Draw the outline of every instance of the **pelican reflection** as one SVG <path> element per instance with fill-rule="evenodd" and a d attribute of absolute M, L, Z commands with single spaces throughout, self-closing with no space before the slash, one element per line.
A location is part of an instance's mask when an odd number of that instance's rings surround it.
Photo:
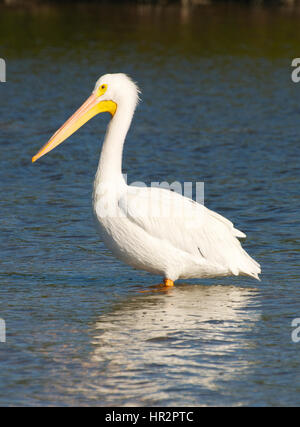
<path fill-rule="evenodd" d="M 105 372 L 97 387 L 98 392 L 109 392 L 113 399 L 125 404 L 153 405 L 158 404 L 178 404 L 178 400 L 171 400 L 181 392 L 183 405 L 187 394 L 189 404 L 193 395 L 195 405 L 201 404 L 201 392 L 216 392 L 219 387 L 219 380 L 225 381 L 234 376 L 239 376 L 250 368 L 245 356 L 251 344 L 251 332 L 260 315 L 259 310 L 256 306 L 257 289 L 228 286 L 202 286 L 178 285 L 171 293 L 142 294 L 132 297 L 115 305 L 111 311 L 101 316 L 95 325 L 93 344 L 92 361 L 105 368 Z"/>

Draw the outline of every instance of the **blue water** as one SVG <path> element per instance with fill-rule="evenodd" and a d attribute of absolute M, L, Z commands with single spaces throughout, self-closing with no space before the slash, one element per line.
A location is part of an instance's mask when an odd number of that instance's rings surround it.
<path fill-rule="evenodd" d="M 0 255 L 0 317 L 6 321 L 6 343 L 0 343 L 0 405 L 196 405 L 300 405 L 300 345 L 291 340 L 291 321 L 300 316 L 299 267 L 299 191 L 300 85 L 291 82 L 291 58 L 298 56 L 295 47 L 299 41 L 286 11 L 229 9 L 218 6 L 193 9 L 134 7 L 120 13 L 117 8 L 78 7 L 73 9 L 49 7 L 34 10 L 2 9 L 0 16 L 0 56 L 7 60 L 7 83 L 0 83 L 1 114 L 0 119 L 0 210 L 1 214 Z M 129 183 L 135 181 L 205 181 L 205 205 L 226 216 L 248 235 L 243 247 L 262 265 L 262 282 L 243 277 L 209 280 L 179 281 L 169 292 L 155 292 L 152 287 L 162 279 L 118 263 L 103 245 L 94 228 L 91 205 L 92 186 L 108 116 L 98 116 L 58 148 L 33 165 L 30 158 L 89 95 L 97 78 L 108 72 L 127 72 L 142 88 L 142 98 L 125 146 L 124 167 Z"/>

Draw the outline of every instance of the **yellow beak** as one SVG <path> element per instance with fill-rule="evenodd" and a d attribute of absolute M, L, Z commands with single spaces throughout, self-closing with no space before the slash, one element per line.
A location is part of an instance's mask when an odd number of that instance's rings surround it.
<path fill-rule="evenodd" d="M 98 97 L 93 93 L 75 113 L 66 121 L 50 139 L 38 152 L 32 159 L 32 162 L 34 162 L 42 156 L 49 152 L 65 140 L 75 132 L 89 120 L 99 113 L 104 112 L 109 112 L 112 116 L 116 113 L 117 105 L 112 101 L 102 101 L 98 102 Z"/>

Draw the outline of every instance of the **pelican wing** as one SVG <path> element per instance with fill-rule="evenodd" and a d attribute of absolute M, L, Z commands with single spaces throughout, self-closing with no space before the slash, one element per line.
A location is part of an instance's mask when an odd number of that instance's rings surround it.
<path fill-rule="evenodd" d="M 245 234 L 236 229 L 230 221 L 200 204 L 175 192 L 160 188 L 136 187 L 127 187 L 128 191 L 119 199 L 119 207 L 130 221 L 143 229 L 152 236 L 167 241 L 175 247 L 195 257 L 205 259 L 208 263 L 227 268 L 233 275 L 246 274 L 257 278 L 260 271 L 259 264 L 250 257 L 243 249 L 237 237 L 246 237 Z"/>

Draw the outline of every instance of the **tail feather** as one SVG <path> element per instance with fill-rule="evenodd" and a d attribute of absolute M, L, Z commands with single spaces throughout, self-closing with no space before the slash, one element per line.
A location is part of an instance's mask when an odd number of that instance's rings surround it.
<path fill-rule="evenodd" d="M 240 238 L 246 238 L 246 234 L 235 228 L 233 228 L 234 236 Z"/>
<path fill-rule="evenodd" d="M 246 258 L 244 258 L 245 262 L 244 262 L 242 267 L 240 271 L 242 275 L 243 274 L 244 274 L 254 278 L 260 281 L 259 274 L 261 274 L 261 268 L 259 263 L 257 262 L 243 249 L 243 251 L 246 256 Z"/>

